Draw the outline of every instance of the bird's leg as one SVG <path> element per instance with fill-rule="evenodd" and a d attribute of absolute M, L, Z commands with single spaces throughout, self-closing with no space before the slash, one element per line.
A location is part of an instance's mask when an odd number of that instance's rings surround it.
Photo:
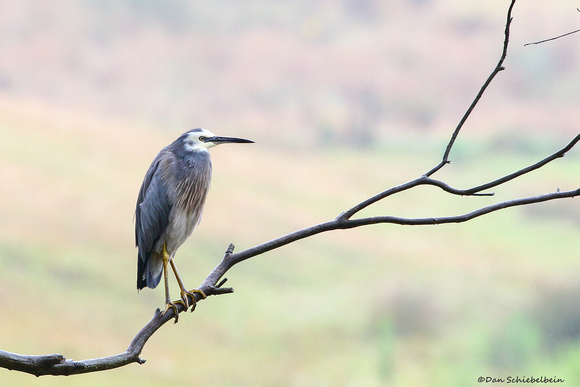
<path fill-rule="evenodd" d="M 196 301 L 194 293 L 197 293 L 201 295 L 204 300 L 206 297 L 205 293 L 200 289 L 196 289 L 189 291 L 185 288 L 184 284 L 179 275 L 175 264 L 171 258 L 170 263 L 173 270 L 179 286 L 181 290 L 181 297 L 186 308 L 186 310 L 189 306 L 188 296 L 192 297 L 192 308 L 191 313 L 195 310 L 196 305 Z"/>
<path fill-rule="evenodd" d="M 175 303 L 171 302 L 169 291 L 168 270 L 167 266 L 170 259 L 169 254 L 167 253 L 165 244 L 164 243 L 162 252 L 163 258 L 163 269 L 165 289 L 166 302 L 165 303 L 165 308 L 161 315 L 164 315 L 171 307 L 174 311 L 175 318 L 174 322 L 177 323 L 178 319 L 178 311 L 177 307 Z M 187 310 L 187 303 L 186 308 Z M 173 261 L 172 264 L 173 267 Z"/>

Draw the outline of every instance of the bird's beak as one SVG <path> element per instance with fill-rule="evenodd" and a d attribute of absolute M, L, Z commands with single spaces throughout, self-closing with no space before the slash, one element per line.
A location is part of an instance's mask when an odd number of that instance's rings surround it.
<path fill-rule="evenodd" d="M 231 137 L 227 137 L 213 136 L 215 137 L 210 137 L 206 138 L 204 142 L 209 143 L 207 142 L 211 142 L 217 145 L 219 144 L 228 143 L 253 143 L 255 142 L 250 140 L 244 139 Z"/>

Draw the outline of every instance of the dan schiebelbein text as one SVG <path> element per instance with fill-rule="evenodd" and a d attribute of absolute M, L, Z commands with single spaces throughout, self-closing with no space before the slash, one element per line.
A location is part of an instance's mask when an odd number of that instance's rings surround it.
<path fill-rule="evenodd" d="M 518 377 L 509 376 L 505 378 L 499 378 L 479 376 L 478 381 L 480 383 L 511 383 L 515 384 L 520 383 L 543 383 L 547 384 L 554 383 L 562 383 L 566 380 L 556 377 L 557 376 L 551 377 L 542 376 L 538 377 L 516 376 Z"/>

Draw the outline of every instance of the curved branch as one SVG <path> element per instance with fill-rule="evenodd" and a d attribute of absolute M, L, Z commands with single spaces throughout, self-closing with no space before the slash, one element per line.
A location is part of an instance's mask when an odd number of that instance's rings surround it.
<path fill-rule="evenodd" d="M 443 182 L 429 177 L 425 175 L 401 185 L 386 190 L 369 198 L 354 206 L 340 215 L 341 218 L 348 219 L 357 213 L 375 203 L 397 193 L 404 191 L 419 185 L 431 185 L 436 186 L 451 194 L 463 196 L 493 196 L 493 193 L 482 194 L 478 192 L 498 186 L 530 172 L 534 171 L 557 159 L 561 158 L 575 146 L 580 140 L 580 133 L 563 148 L 549 156 L 529 166 L 507 175 L 487 183 L 468 189 L 460 189 L 454 188 Z"/>
<path fill-rule="evenodd" d="M 449 159 L 449 155 L 454 144 L 458 136 L 460 131 L 470 115 L 495 77 L 499 72 L 504 70 L 503 63 L 506 59 L 508 50 L 511 24 L 512 20 L 512 13 L 516 0 L 511 0 L 511 1 L 507 14 L 507 19 L 504 34 L 504 39 L 502 52 L 499 61 L 480 89 L 475 98 L 461 119 L 453 133 L 444 153 L 442 161 L 424 175 L 431 176 L 447 164 L 450 163 Z"/>
<path fill-rule="evenodd" d="M 340 216 L 334 220 L 322 223 L 302 229 L 234 254 L 232 245 L 228 248 L 228 252 L 217 267 L 207 277 L 202 286 L 210 286 L 216 283 L 230 269 L 235 265 L 245 260 L 308 237 L 324 232 L 343 229 L 349 229 L 369 225 L 385 223 L 403 225 L 435 225 L 451 223 L 462 223 L 492 212 L 512 207 L 566 198 L 572 198 L 580 195 L 580 188 L 569 191 L 557 192 L 536 196 L 517 199 L 497 203 L 462 215 L 443 217 L 417 218 L 409 218 L 390 216 L 381 216 L 356 219 L 347 219 Z"/>
<path fill-rule="evenodd" d="M 570 143 L 560 150 L 549 156 L 541 160 L 534 164 L 513 173 L 505 176 L 501 178 L 482 185 L 465 190 L 465 195 L 472 195 L 475 193 L 500 185 L 516 178 L 530 172 L 538 169 L 542 167 L 550 162 L 562 157 L 576 145 L 580 140 L 580 134 L 578 134 Z"/>
<path fill-rule="evenodd" d="M 67 359 L 61 354 L 42 355 L 38 356 L 17 354 L 0 350 L 0 367 L 32 374 L 36 376 L 51 375 L 73 375 L 108 370 L 124 366 L 133 363 L 143 364 L 146 360 L 140 358 L 139 356 L 149 338 L 163 325 L 175 317 L 172 309 L 163 315 L 158 308 L 153 317 L 136 335 L 125 352 L 110 356 L 79 361 Z M 206 285 L 202 289 L 207 296 L 233 292 L 233 289 Z M 180 313 L 186 310 L 182 304 L 176 304 Z M 200 294 L 195 294 L 198 302 L 201 298 Z"/>
<path fill-rule="evenodd" d="M 367 225 L 383 223 L 389 223 L 403 225 L 435 225 L 453 223 L 462 223 L 492 212 L 512 207 L 538 203 L 558 199 L 569 198 L 573 198 L 580 195 L 580 188 L 574 190 L 550 193 L 531 197 L 509 200 L 478 209 L 471 212 L 455 216 L 424 218 L 407 218 L 388 216 L 380 216 L 349 220 L 351 227 L 357 227 Z"/>
<path fill-rule="evenodd" d="M 558 36 L 542 40 L 534 42 L 532 42 L 524 44 L 524 46 L 533 45 L 539 44 L 551 41 L 574 34 L 580 32 L 580 29 L 579 29 L 566 33 L 562 34 Z"/>

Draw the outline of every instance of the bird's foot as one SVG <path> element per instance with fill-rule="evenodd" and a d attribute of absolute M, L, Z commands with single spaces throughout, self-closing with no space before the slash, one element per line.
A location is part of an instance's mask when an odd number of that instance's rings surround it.
<path fill-rule="evenodd" d="M 173 309 L 174 313 L 174 323 L 177 323 L 178 321 L 178 309 L 176 305 L 176 303 L 184 303 L 180 300 L 175 302 L 167 302 L 163 311 L 160 316 L 164 316 L 166 312 L 170 309 Z M 187 310 L 187 305 L 186 308 Z"/>
<path fill-rule="evenodd" d="M 194 289 L 190 291 L 183 289 L 181 292 L 181 296 L 182 300 L 177 302 L 180 302 L 184 304 L 186 308 L 186 309 L 190 306 L 188 297 L 191 297 L 191 301 L 192 301 L 191 305 L 192 307 L 191 312 L 193 312 L 194 311 L 196 307 L 196 303 L 195 294 L 196 293 L 201 295 L 201 299 L 205 299 L 207 297 L 204 292 L 200 289 Z"/>

